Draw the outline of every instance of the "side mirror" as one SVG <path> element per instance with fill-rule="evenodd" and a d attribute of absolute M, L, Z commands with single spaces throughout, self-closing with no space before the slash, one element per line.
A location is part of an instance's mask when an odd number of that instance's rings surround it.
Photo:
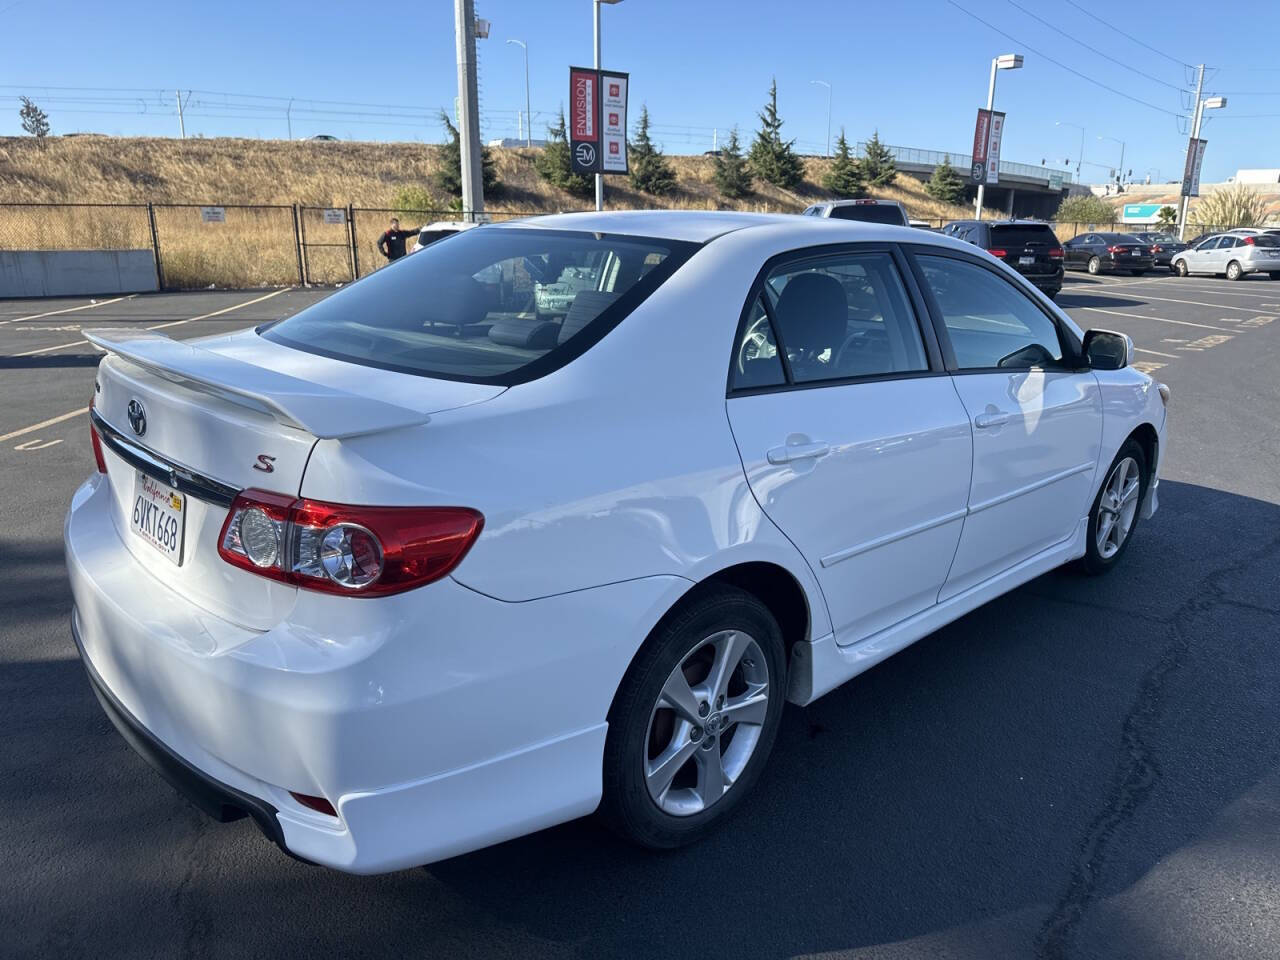
<path fill-rule="evenodd" d="M 1130 365 L 1134 360 L 1134 345 L 1132 340 L 1127 334 L 1099 329 L 1088 330 L 1083 339 L 1082 350 L 1090 368 L 1098 370 L 1118 370 Z"/>

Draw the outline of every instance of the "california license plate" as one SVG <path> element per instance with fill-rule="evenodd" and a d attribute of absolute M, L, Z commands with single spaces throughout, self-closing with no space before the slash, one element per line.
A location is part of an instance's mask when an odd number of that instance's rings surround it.
<path fill-rule="evenodd" d="M 184 533 L 185 505 L 185 496 L 167 485 L 138 470 L 135 478 L 130 529 L 176 565 L 181 565 Z"/>
<path fill-rule="evenodd" d="M 1021 256 L 1019 259 L 1019 265 L 1024 266 L 1028 266 L 1034 264 L 1035 260 L 1035 256 Z"/>

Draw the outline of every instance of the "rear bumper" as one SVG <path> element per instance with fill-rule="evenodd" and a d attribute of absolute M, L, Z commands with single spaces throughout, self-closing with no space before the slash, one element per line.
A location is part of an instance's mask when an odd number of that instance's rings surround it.
<path fill-rule="evenodd" d="M 394 597 L 366 600 L 301 593 L 286 619 L 268 631 L 248 631 L 196 607 L 133 561 L 114 524 L 106 478 L 94 477 L 76 492 L 65 526 L 66 561 L 74 600 L 76 644 L 105 710 L 129 743 L 202 808 L 221 820 L 248 814 L 283 848 L 300 858 L 354 873 L 376 873 L 432 862 L 588 814 L 599 804 L 607 709 L 638 643 L 681 586 L 676 577 L 653 577 L 522 603 L 494 601 L 449 579 Z M 289 791 L 327 798 L 338 816 L 323 815 L 298 803 Z"/>

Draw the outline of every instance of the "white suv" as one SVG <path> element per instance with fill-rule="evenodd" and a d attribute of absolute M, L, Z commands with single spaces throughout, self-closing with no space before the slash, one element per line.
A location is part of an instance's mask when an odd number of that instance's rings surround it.
<path fill-rule="evenodd" d="M 812 205 L 805 210 L 803 215 L 889 225 L 912 226 L 904 204 L 897 201 L 876 199 L 854 199 L 828 202 Z"/>

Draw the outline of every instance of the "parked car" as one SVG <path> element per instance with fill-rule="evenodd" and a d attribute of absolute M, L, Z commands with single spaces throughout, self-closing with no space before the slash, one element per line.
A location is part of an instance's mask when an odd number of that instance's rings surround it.
<path fill-rule="evenodd" d="M 1051 299 L 1061 291 L 1064 275 L 1064 249 L 1047 223 L 1021 220 L 992 221 L 964 220 L 950 222 L 942 229 L 945 234 L 980 247 L 1024 276 Z"/>
<path fill-rule="evenodd" d="M 904 205 L 897 201 L 865 198 L 859 199 L 833 201 L 811 205 L 803 211 L 803 215 L 825 218 L 852 220 L 862 222 L 892 225 L 910 226 L 911 222 Z"/>
<path fill-rule="evenodd" d="M 1159 267 L 1163 266 L 1172 270 L 1172 259 L 1175 254 L 1187 249 L 1188 245 L 1179 241 L 1171 234 L 1159 232 L 1140 232 L 1133 235 L 1143 243 L 1150 245 L 1150 251 L 1153 257 L 1155 266 Z"/>
<path fill-rule="evenodd" d="M 338 142 L 339 138 L 333 135 L 325 134 L 318 134 L 308 138 L 313 141 L 324 142 Z"/>
<path fill-rule="evenodd" d="M 1133 235 L 1122 233 L 1101 233 L 1093 232 L 1080 235 L 1064 243 L 1066 268 L 1084 268 L 1091 274 L 1125 270 L 1138 277 L 1155 266 L 1155 259 L 1148 246 Z"/>
<path fill-rule="evenodd" d="M 1280 237 L 1263 234 L 1247 234 L 1225 233 L 1210 236 L 1193 247 L 1174 256 L 1171 268 L 1181 277 L 1193 274 L 1225 275 L 1229 280 L 1238 280 L 1251 273 L 1264 272 L 1273 280 L 1280 280 Z"/>
<path fill-rule="evenodd" d="M 937 628 L 1068 560 L 1095 574 L 1115 568 L 1157 502 L 1168 390 L 1132 366 L 1133 344 L 1124 334 L 1081 330 L 1006 264 L 951 238 L 881 226 L 778 215 L 654 211 L 556 215 L 459 233 L 273 324 L 180 343 L 155 330 L 97 329 L 84 335 L 109 353 L 97 370 L 90 417 L 96 471 L 74 494 L 64 529 L 75 641 L 100 704 L 130 743 L 202 807 L 225 820 L 246 813 L 288 853 L 357 874 L 391 870 L 445 858 L 593 812 L 640 845 L 670 848 L 701 836 L 744 801 L 774 745 L 785 701 L 805 705 Z M 503 346 L 483 331 L 501 318 L 529 317 L 535 297 L 530 268 L 567 261 L 591 265 L 593 283 L 580 288 L 551 341 L 537 348 Z M 474 278 L 491 270 L 517 278 L 493 305 Z M 463 335 L 433 333 L 442 317 Z M 111 784 L 95 799 L 112 808 Z"/>
<path fill-rule="evenodd" d="M 439 221 L 422 226 L 409 249 L 408 253 L 414 253 L 441 239 L 478 226 L 477 222 L 463 221 Z"/>

